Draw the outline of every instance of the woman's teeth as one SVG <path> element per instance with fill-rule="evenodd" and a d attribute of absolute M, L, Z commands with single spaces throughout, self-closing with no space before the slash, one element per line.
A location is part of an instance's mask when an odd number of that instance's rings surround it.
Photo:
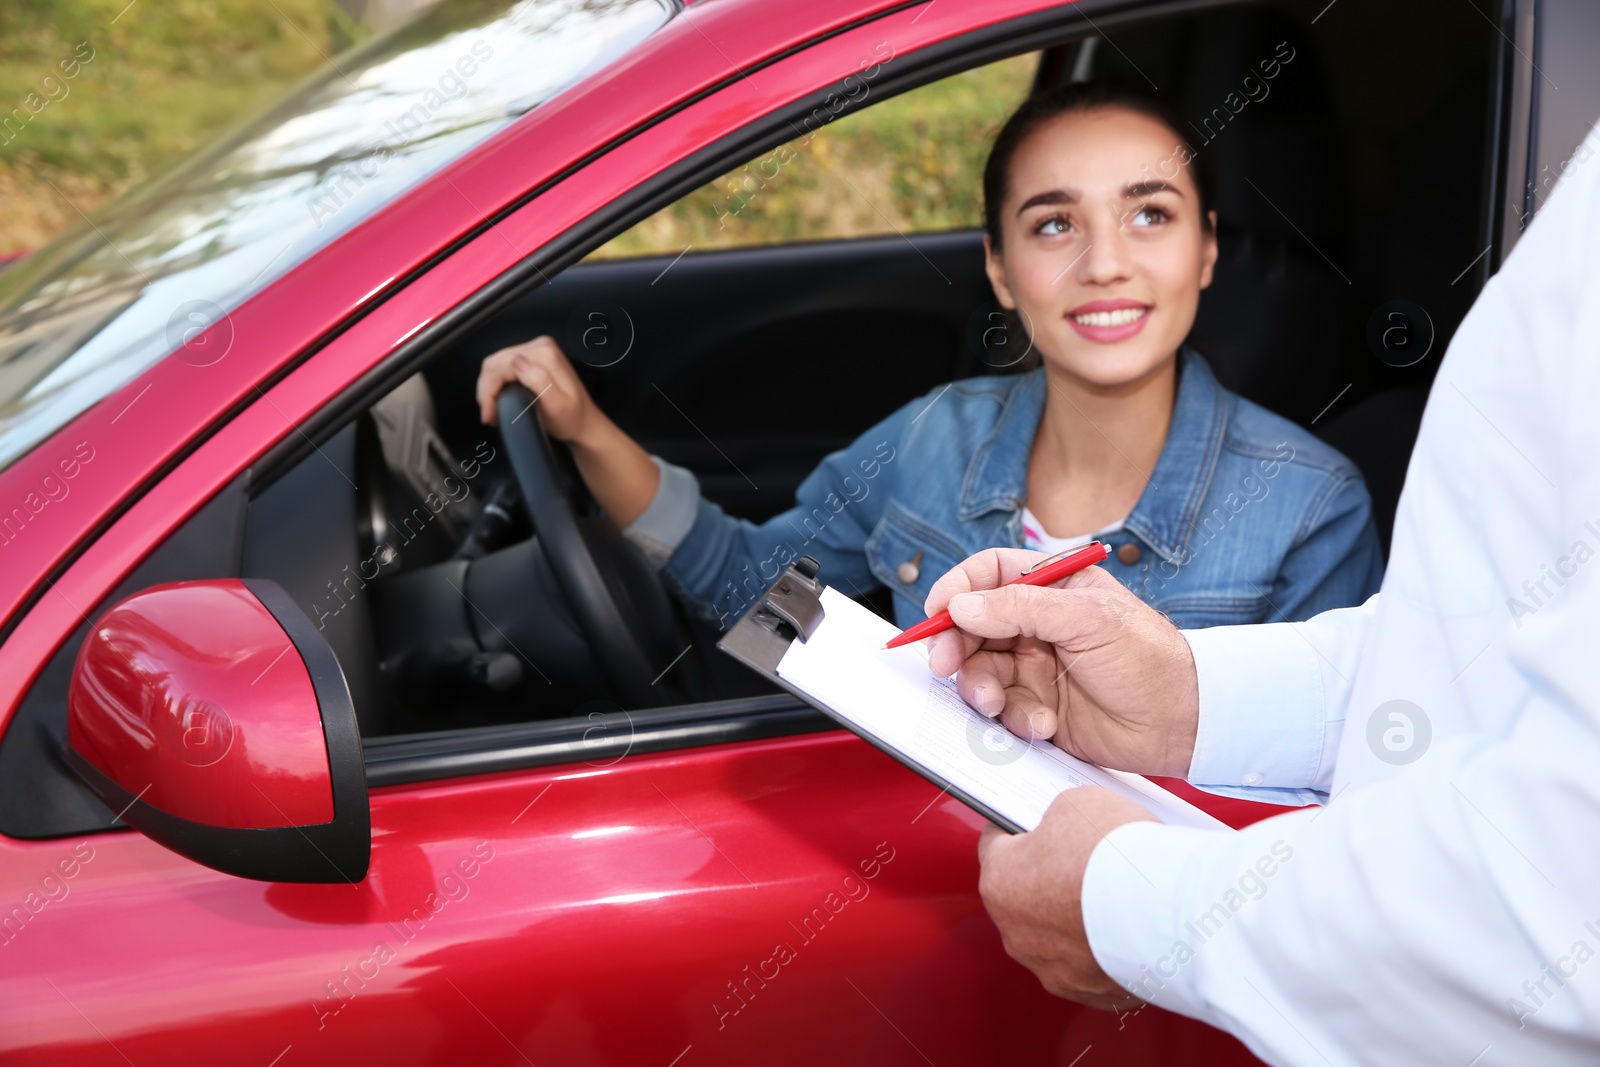
<path fill-rule="evenodd" d="M 1072 316 L 1075 322 L 1081 325 L 1095 327 L 1112 327 L 1124 325 L 1136 321 L 1144 316 L 1150 308 L 1147 307 L 1132 307 L 1109 311 L 1094 312 Z"/>

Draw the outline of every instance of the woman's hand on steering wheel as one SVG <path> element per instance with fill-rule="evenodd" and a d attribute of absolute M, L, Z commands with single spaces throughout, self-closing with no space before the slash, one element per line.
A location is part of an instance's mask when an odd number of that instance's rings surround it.
<path fill-rule="evenodd" d="M 661 585 L 638 549 L 627 545 L 616 510 L 631 507 L 633 516 L 643 511 L 654 491 L 655 466 L 650 457 L 598 411 L 553 342 L 549 342 L 543 365 L 502 352 L 487 361 L 477 394 L 492 396 L 497 426 L 535 532 L 529 543 L 543 556 L 602 675 L 629 706 L 649 707 L 668 698 L 653 685 L 662 672 L 659 661 L 671 658 L 663 649 L 674 643 L 672 612 Z M 579 469 L 610 522 L 580 521 L 571 497 L 571 488 L 560 475 L 550 422 L 572 434 L 583 405 L 588 407 L 603 436 L 609 428 L 614 440 L 589 457 L 591 469 L 586 470 L 580 444 L 569 442 Z M 565 372 L 572 389 L 561 394 L 561 404 L 544 410 L 545 418 L 528 416 L 537 398 L 526 377 L 529 366 L 542 367 L 532 375 L 535 382 L 543 379 L 542 394 L 546 402 L 561 389 L 560 373 Z M 491 363 L 512 376 L 497 381 Z M 552 369 L 549 360 L 559 361 L 559 369 Z M 621 555 L 606 548 L 624 548 Z"/>
<path fill-rule="evenodd" d="M 619 526 L 625 526 L 647 508 L 658 486 L 658 472 L 648 453 L 611 421 L 596 403 L 553 337 L 540 336 L 524 343 L 505 348 L 484 359 L 475 390 L 483 423 L 498 426 L 497 397 L 505 386 L 520 382 L 533 397 L 538 421 L 550 438 L 569 444 L 579 472 L 593 496 Z"/>
<path fill-rule="evenodd" d="M 592 436 L 605 423 L 605 418 L 555 340 L 547 335 L 499 350 L 484 360 L 476 386 L 476 395 L 482 422 L 497 426 L 496 398 L 503 387 L 512 382 L 522 382 L 534 396 L 540 420 L 551 437 L 564 442 L 578 443 Z"/>

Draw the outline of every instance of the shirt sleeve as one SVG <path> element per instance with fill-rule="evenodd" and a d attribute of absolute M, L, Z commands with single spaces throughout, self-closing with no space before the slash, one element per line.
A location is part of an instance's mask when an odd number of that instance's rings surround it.
<path fill-rule="evenodd" d="M 1327 611 L 1307 622 L 1218 627 L 1180 631 L 1192 649 L 1199 685 L 1199 720 L 1195 747 L 1187 780 L 1196 787 L 1219 794 L 1291 807 L 1326 801 L 1342 734 L 1350 684 L 1378 599 L 1376 594 L 1359 607 Z"/>
<path fill-rule="evenodd" d="M 666 462 L 656 455 L 650 455 L 660 473 L 655 494 L 644 512 L 621 530 L 622 534 L 639 547 L 659 571 L 687 534 L 695 521 L 700 494 L 698 480 L 689 469 Z"/>
<path fill-rule="evenodd" d="M 1600 884 L 1600 860 L 1592 846 L 1595 811 L 1599 810 L 1600 708 L 1592 692 L 1579 704 L 1540 680 L 1512 735 L 1492 740 L 1468 735 L 1441 742 L 1405 774 L 1342 793 L 1336 803 L 1274 817 L 1232 834 L 1139 822 L 1114 828 L 1091 854 L 1083 885 L 1083 918 L 1090 949 L 1105 972 L 1145 1001 L 1231 1031 L 1268 1063 L 1466 1063 L 1493 1047 L 1477 1066 L 1593 1064 L 1600 1055 L 1600 978 L 1586 970 L 1600 943 L 1600 916 L 1584 888 Z M 1581 626 L 1569 619 L 1569 636 L 1551 649 L 1583 661 Z M 1589 612 L 1600 612 L 1600 597 L 1589 598 Z"/>

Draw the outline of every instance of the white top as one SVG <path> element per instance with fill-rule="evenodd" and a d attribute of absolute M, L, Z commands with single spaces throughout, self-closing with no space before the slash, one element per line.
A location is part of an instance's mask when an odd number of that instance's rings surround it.
<path fill-rule="evenodd" d="M 1151 1002 L 1230 1030 L 1271 1064 L 1433 1064 L 1477 1067 L 1600 1064 L 1600 562 L 1600 174 L 1599 162 L 1574 165 L 1457 331 L 1432 389 L 1397 516 L 1389 567 L 1380 593 L 1361 607 L 1328 612 L 1306 622 L 1188 630 L 1200 681 L 1200 722 L 1190 781 L 1255 785 L 1268 799 L 1332 800 L 1225 836 L 1147 822 L 1117 827 L 1091 855 L 1082 902 L 1089 943 L 1105 971 Z M 1600 130 L 1590 132 L 1585 161 L 1600 147 Z"/>
<path fill-rule="evenodd" d="M 1055 554 L 1079 547 L 1095 540 L 1101 540 L 1123 528 L 1125 520 L 1120 520 L 1096 532 L 1072 537 L 1060 538 L 1047 533 L 1038 519 L 1025 504 L 1022 515 L 1023 547 Z"/>

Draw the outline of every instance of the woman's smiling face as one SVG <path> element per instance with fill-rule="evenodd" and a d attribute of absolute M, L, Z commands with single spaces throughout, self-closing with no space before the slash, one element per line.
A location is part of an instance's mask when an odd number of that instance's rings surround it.
<path fill-rule="evenodd" d="M 1210 284 L 1217 253 L 1213 212 L 1207 225 L 1177 137 L 1162 121 L 1122 107 L 1110 106 L 1059 115 L 1040 124 L 1016 147 L 1000 212 L 1003 246 L 995 250 L 987 239 L 989 277 L 1003 306 L 1017 309 L 1045 361 L 1094 387 L 1112 388 L 1137 382 L 1168 367 L 1193 323 L 1201 290 Z"/>

